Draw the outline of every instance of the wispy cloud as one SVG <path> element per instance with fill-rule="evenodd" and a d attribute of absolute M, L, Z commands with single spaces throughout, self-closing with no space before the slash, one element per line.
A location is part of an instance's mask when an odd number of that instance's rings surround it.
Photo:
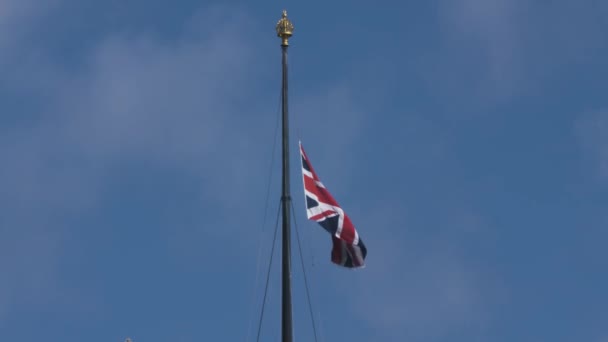
<path fill-rule="evenodd" d="M 503 102 L 513 97 L 538 92 L 543 81 L 567 67 L 592 60 L 596 57 L 594 53 L 605 44 L 600 33 L 605 30 L 605 5 L 598 1 L 587 1 L 586 5 L 565 3 L 535 4 L 523 1 L 492 0 L 488 1 L 469 0 L 458 2 L 443 1 L 438 7 L 438 24 L 442 33 L 440 47 L 443 53 L 426 61 L 430 65 L 427 76 L 432 85 L 446 94 L 470 97 L 475 96 L 475 103 L 494 102 Z"/>
<path fill-rule="evenodd" d="M 190 26 L 179 41 L 170 43 L 146 34 L 105 37 L 95 45 L 85 63 L 73 70 L 58 67 L 43 55 L 36 67 L 24 73 L 18 61 L 12 61 L 14 69 L 20 72 L 20 95 L 39 105 L 36 110 L 11 113 L 9 108 L 3 108 L 8 125 L 1 127 L 0 154 L 3 166 L 0 170 L 0 202 L 2 206 L 0 246 L 4 256 L 0 265 L 1 273 L 13 275 L 4 280 L 0 292 L 0 313 L 6 314 L 17 308 L 42 307 L 48 298 L 57 297 L 57 291 L 62 291 L 59 277 L 67 257 L 75 257 L 63 248 L 66 239 L 80 228 L 71 222 L 98 209 L 110 176 L 124 164 L 135 161 L 179 169 L 190 175 L 198 174 L 203 195 L 212 200 L 224 193 L 220 187 L 241 186 L 248 177 L 243 166 L 251 159 L 241 159 L 249 153 L 247 130 L 259 120 L 255 115 L 244 115 L 244 105 L 256 95 L 250 92 L 242 98 L 238 89 L 255 89 L 251 76 L 257 72 L 248 64 L 256 58 L 245 36 L 236 34 L 248 17 L 238 10 L 217 8 L 196 15 L 214 27 Z M 9 8 L 15 16 L 4 15 L 6 25 L 26 15 L 25 3 L 16 3 Z M 219 26 L 212 14 L 222 10 L 224 20 Z M 28 49 L 28 45 L 13 41 L 13 49 Z M 226 177 L 232 177 L 232 182 L 224 182 Z"/>
<path fill-rule="evenodd" d="M 603 182 L 608 181 L 608 110 L 598 110 L 586 114 L 581 117 L 577 123 L 576 132 L 579 138 L 586 164 L 589 165 L 588 170 L 593 170 L 588 174 Z"/>
<path fill-rule="evenodd" d="M 0 57 L 0 69 L 7 60 L 19 57 L 19 54 L 24 51 L 19 48 L 29 44 L 29 35 L 39 28 L 35 23 L 38 19 L 42 17 L 51 9 L 58 5 L 62 0 L 53 0 L 42 2 L 31 0 L 3 0 L 0 4 L 0 49 L 2 53 Z"/>
<path fill-rule="evenodd" d="M 423 228 L 397 199 L 385 202 L 381 209 L 368 211 L 366 217 L 357 223 L 364 234 L 363 226 L 368 229 L 365 242 L 370 246 L 369 266 L 353 278 L 359 296 L 356 301 L 350 301 L 360 317 L 375 331 L 378 339 L 405 339 L 434 341 L 465 332 L 469 336 L 482 336 L 493 318 L 490 306 L 494 304 L 490 298 L 496 295 L 497 289 L 490 274 L 485 273 L 478 265 L 470 262 L 458 247 L 461 236 L 471 229 L 482 229 L 486 227 L 473 227 L 477 223 L 460 221 L 456 214 L 444 218 L 454 224 L 448 226 L 456 230 L 451 232 L 443 230 L 437 234 L 429 234 L 427 238 L 421 238 L 420 232 Z M 465 224 L 462 228 L 459 221 Z"/>

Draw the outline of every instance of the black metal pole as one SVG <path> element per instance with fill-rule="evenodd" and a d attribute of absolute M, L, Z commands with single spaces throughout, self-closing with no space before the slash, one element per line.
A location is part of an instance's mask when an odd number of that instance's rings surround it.
<path fill-rule="evenodd" d="M 282 211 L 282 342 L 292 342 L 293 337 L 292 320 L 291 285 L 291 266 L 290 243 L 290 207 L 291 207 L 289 167 L 289 133 L 288 110 L 288 91 L 287 44 L 282 44 L 282 138 L 282 195 L 281 199 Z"/>

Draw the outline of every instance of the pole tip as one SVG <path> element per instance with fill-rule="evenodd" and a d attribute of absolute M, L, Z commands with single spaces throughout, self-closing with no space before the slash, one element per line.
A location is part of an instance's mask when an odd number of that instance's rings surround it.
<path fill-rule="evenodd" d="M 288 46 L 288 42 L 289 38 L 293 35 L 294 26 L 291 22 L 287 17 L 287 11 L 283 10 L 282 14 L 282 18 L 277 22 L 276 28 L 277 36 L 282 39 L 281 46 Z"/>

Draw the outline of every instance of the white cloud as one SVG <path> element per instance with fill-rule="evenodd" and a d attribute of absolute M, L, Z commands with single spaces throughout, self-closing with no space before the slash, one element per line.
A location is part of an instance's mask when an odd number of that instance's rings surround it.
<path fill-rule="evenodd" d="M 256 113 L 245 113 L 243 103 L 255 97 L 255 91 L 240 92 L 245 89 L 255 89 L 253 76 L 258 70 L 250 67 L 257 57 L 246 38 L 236 32 L 244 26 L 254 31 L 242 12 L 225 8 L 223 18 L 232 18 L 212 28 L 192 25 L 179 41 L 170 43 L 145 35 L 107 37 L 96 45 L 82 70 L 66 70 L 55 65 L 42 54 L 36 68 L 26 70 L 13 60 L 13 68 L 20 71 L 20 94 L 35 104 L 33 112 L 13 114 L 17 123 L 1 127 L 0 156 L 2 167 L 0 171 L 0 201 L 3 211 L 0 221 L 0 247 L 4 256 L 0 262 L 0 273 L 13 275 L 4 280 L 0 289 L 0 314 L 9 314 L 13 308 L 28 306 L 41 307 L 59 291 L 65 291 L 58 283 L 62 264 L 70 253 L 62 248 L 64 241 L 77 227 L 69 224 L 65 217 L 76 218 L 95 210 L 103 195 L 102 189 L 111 170 L 125 162 L 134 160 L 186 169 L 207 178 L 203 185 L 216 190 L 225 184 L 225 178 L 235 173 L 242 178 L 248 177 L 241 159 L 249 153 L 247 130 L 257 122 Z M 10 12 L 2 16 L 4 28 L 25 17 L 26 3 L 2 3 Z M 20 46 L 18 41 L 10 40 L 14 48 L 28 49 L 27 44 Z M 199 189 L 212 198 L 219 192 Z M 226 150 L 231 151 L 235 160 L 225 157 Z M 209 16 L 207 22 L 218 23 Z"/>
<path fill-rule="evenodd" d="M 467 40 L 473 39 L 472 43 L 478 43 L 484 47 L 476 51 L 481 59 L 487 62 L 488 81 L 496 83 L 508 82 L 510 77 L 521 68 L 519 59 L 521 50 L 519 36 L 523 28 L 516 23 L 519 16 L 526 10 L 524 4 L 511 1 L 497 0 L 486 1 L 474 0 L 467 0 L 459 3 L 446 2 L 444 13 L 448 29 L 447 33 L 452 35 L 452 39 L 457 40 L 462 43 L 464 38 L 463 48 L 467 46 Z"/>
<path fill-rule="evenodd" d="M 601 32 L 605 31 L 605 5 L 595 1 L 588 1 L 586 5 L 562 2 L 550 4 L 536 4 L 524 1 L 492 0 L 467 0 L 458 2 L 444 1 L 438 6 L 439 22 L 443 40 L 439 46 L 443 53 L 430 58 L 425 64 L 427 82 L 437 90 L 449 95 L 469 98 L 474 97 L 475 101 L 465 101 L 480 104 L 506 101 L 518 95 L 537 92 L 543 81 L 569 66 L 584 62 L 598 61 L 594 52 L 603 45 Z"/>
<path fill-rule="evenodd" d="M 36 26 L 36 20 L 45 15 L 51 9 L 63 0 L 50 0 L 46 1 L 26 0 L 3 0 L 0 4 L 0 52 L 0 68 L 3 62 L 8 59 L 16 56 L 20 45 L 24 43 L 23 41 L 32 31 Z"/>
<path fill-rule="evenodd" d="M 583 154 L 586 160 L 587 165 L 590 165 L 589 169 L 592 170 L 589 174 L 603 181 L 608 181 L 608 110 L 599 110 L 587 114 L 580 118 L 577 124 L 576 131 L 583 149 Z"/>
<path fill-rule="evenodd" d="M 356 288 L 354 292 L 358 294 L 357 300 L 351 301 L 360 318 L 370 326 L 377 334 L 377 339 L 398 340 L 406 338 L 429 341 L 440 340 L 452 334 L 466 331 L 472 335 L 481 334 L 491 321 L 488 298 L 496 290 L 488 275 L 472 264 L 456 249 L 458 239 L 448 236 L 434 236 L 430 239 L 422 239 L 413 232 L 415 228 L 406 215 L 394 216 L 396 212 L 404 213 L 404 208 L 397 202 L 393 201 L 393 206 L 379 210 L 368 211 L 366 217 L 358 223 L 360 227 L 369 227 L 369 231 L 361 233 L 370 249 L 368 267 L 353 277 Z M 452 233 L 460 236 L 462 231 Z"/>

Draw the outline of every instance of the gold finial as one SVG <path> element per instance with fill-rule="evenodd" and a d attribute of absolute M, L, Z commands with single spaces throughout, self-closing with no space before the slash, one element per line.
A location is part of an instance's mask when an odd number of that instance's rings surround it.
<path fill-rule="evenodd" d="M 278 22 L 276 26 L 277 36 L 281 38 L 282 40 L 282 46 L 288 46 L 288 40 L 293 34 L 294 27 L 290 20 L 287 17 L 287 11 L 283 9 L 282 17 Z"/>

